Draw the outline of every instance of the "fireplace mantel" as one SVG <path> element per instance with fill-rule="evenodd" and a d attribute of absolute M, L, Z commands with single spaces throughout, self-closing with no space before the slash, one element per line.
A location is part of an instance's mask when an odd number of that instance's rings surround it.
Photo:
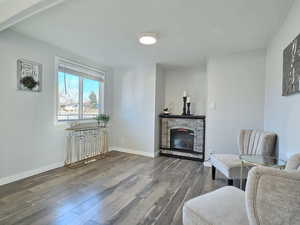
<path fill-rule="evenodd" d="M 183 115 L 167 114 L 160 114 L 159 116 L 162 118 L 175 118 L 190 119 L 205 119 L 205 116 L 203 115 Z"/>

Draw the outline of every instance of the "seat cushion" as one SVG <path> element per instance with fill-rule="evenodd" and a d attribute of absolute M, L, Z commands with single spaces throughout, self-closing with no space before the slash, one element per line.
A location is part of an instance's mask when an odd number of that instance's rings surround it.
<path fill-rule="evenodd" d="M 234 187 L 227 186 L 206 194 L 190 200 L 185 203 L 183 209 L 183 224 L 186 225 L 249 225 L 245 205 L 245 193 L 239 189 Z"/>
<path fill-rule="evenodd" d="M 213 166 L 215 167 L 221 172 L 229 179 L 239 179 L 240 177 L 241 162 L 238 155 L 232 154 L 212 154 L 210 159 Z M 247 176 L 247 169 L 245 168 L 244 167 L 243 178 L 246 178 Z"/>

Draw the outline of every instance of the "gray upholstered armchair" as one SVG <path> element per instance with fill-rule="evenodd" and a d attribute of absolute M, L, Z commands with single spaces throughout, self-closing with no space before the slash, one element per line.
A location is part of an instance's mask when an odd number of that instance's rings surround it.
<path fill-rule="evenodd" d="M 273 133 L 264 131 L 254 130 L 241 130 L 238 140 L 239 154 L 258 154 L 262 155 L 269 156 L 275 155 L 275 147 L 277 134 Z M 215 180 L 216 169 L 225 175 L 228 180 L 228 185 L 232 185 L 234 179 L 239 179 L 241 174 L 240 173 L 241 162 L 238 154 L 212 154 L 210 158 L 212 165 L 212 179 Z M 243 177 L 246 178 L 247 176 L 247 171 L 244 171 Z"/>
<path fill-rule="evenodd" d="M 290 158 L 287 164 L 286 170 L 282 170 L 264 167 L 256 167 L 251 169 L 248 176 L 248 181 L 245 192 L 237 188 L 228 186 L 190 200 L 184 204 L 183 211 L 183 224 L 186 225 L 300 225 L 300 153 Z"/>

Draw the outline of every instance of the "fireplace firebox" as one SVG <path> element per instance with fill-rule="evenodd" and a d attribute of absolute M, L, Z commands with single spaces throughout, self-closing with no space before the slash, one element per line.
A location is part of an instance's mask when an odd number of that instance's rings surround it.
<path fill-rule="evenodd" d="M 170 134 L 170 145 L 172 149 L 184 150 L 193 151 L 194 147 L 194 131 L 190 130 L 191 129 L 179 128 L 174 128 L 176 129 L 171 129 Z"/>

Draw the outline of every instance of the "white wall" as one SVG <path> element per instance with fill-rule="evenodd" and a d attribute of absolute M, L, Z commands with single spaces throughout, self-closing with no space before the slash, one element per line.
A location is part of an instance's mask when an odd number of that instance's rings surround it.
<path fill-rule="evenodd" d="M 87 60 L 53 47 L 44 43 L 23 36 L 13 31 L 8 30 L 0 33 L 0 101 L 1 105 L 0 116 L 0 122 L 1 126 L 0 133 L 0 151 L 1 155 L 0 160 L 0 183 L 8 182 L 16 177 L 20 178 L 40 171 L 62 165 L 64 158 L 64 154 L 65 132 L 63 128 L 55 126 L 54 121 L 55 109 L 54 102 L 55 98 L 54 91 L 55 78 L 54 67 L 54 58 L 56 55 L 76 60 L 87 64 L 94 65 Z M 41 63 L 43 64 L 43 90 L 39 93 L 26 92 L 17 90 L 16 85 L 16 64 L 18 58 L 23 58 Z M 110 99 L 109 90 L 110 77 L 107 77 L 107 87 L 106 91 L 107 99 Z M 109 110 L 109 105 L 105 105 L 108 112 Z"/>
<path fill-rule="evenodd" d="M 163 111 L 165 103 L 165 73 L 161 65 L 157 64 L 156 67 L 156 76 L 155 95 L 155 144 L 154 146 L 155 150 L 155 154 L 157 155 L 159 151 L 160 129 L 160 125 L 159 114 Z"/>
<path fill-rule="evenodd" d="M 300 140 L 299 136 L 300 126 L 300 94 L 296 94 L 288 97 L 282 97 L 282 83 L 283 51 L 288 45 L 300 32 L 300 28 L 299 24 L 300 18 L 300 1 L 296 0 L 284 23 L 269 45 L 267 50 L 266 65 L 266 87 L 265 110 L 265 129 L 275 131 L 278 135 L 278 148 L 280 156 L 286 159 L 294 153 L 300 152 Z"/>
<path fill-rule="evenodd" d="M 208 86 L 207 131 L 207 156 L 209 152 L 220 153 L 238 153 L 237 143 L 237 139 L 240 129 L 247 128 L 263 128 L 264 112 L 264 95 L 265 73 L 265 52 L 261 51 L 254 52 L 235 54 L 224 57 L 213 57 L 208 60 L 207 72 Z M 215 110 L 213 105 L 215 102 Z"/>
<path fill-rule="evenodd" d="M 207 84 L 206 77 L 206 73 L 205 68 L 198 69 L 180 68 L 164 68 L 165 74 L 165 104 L 173 114 L 182 114 L 182 101 L 183 91 L 187 91 L 189 96 L 191 97 L 191 113 L 201 115 L 205 115 L 206 113 Z"/>
<path fill-rule="evenodd" d="M 112 145 L 114 146 L 112 149 L 129 151 L 150 156 L 154 156 L 155 128 L 155 98 L 156 76 L 156 64 L 150 64 L 148 65 L 141 65 L 129 68 L 116 68 L 114 71 L 114 96 L 112 130 Z"/>

